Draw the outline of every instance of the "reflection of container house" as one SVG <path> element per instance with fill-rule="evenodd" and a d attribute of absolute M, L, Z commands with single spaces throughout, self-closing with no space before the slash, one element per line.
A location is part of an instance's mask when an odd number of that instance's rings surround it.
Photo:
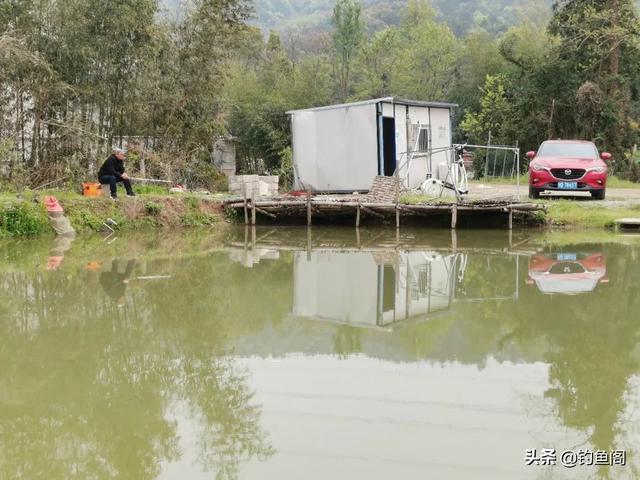
<path fill-rule="evenodd" d="M 381 264 L 380 259 L 370 252 L 331 252 L 315 251 L 310 253 L 296 252 L 294 264 L 294 294 L 293 315 L 361 326 L 388 326 L 398 321 L 446 310 L 453 300 L 457 270 L 460 254 L 443 255 L 430 252 L 400 252 L 392 263 Z"/>
<path fill-rule="evenodd" d="M 278 251 L 264 248 L 258 248 L 254 249 L 241 250 L 239 249 L 229 251 L 229 259 L 241 264 L 246 268 L 253 268 L 254 265 L 258 264 L 263 260 L 278 260 L 280 256 Z"/>
<path fill-rule="evenodd" d="M 213 164 L 226 176 L 231 176 L 236 174 L 236 151 L 235 138 L 230 136 L 219 136 L 214 139 L 212 157 Z"/>
<path fill-rule="evenodd" d="M 375 175 L 392 176 L 397 171 L 409 188 L 419 187 L 429 173 L 437 171 L 439 164 L 447 161 L 452 141 L 452 111 L 455 104 L 412 101 L 389 97 L 348 104 L 291 111 L 293 153 L 296 187 L 318 191 L 351 192 L 355 190 L 369 190 Z"/>

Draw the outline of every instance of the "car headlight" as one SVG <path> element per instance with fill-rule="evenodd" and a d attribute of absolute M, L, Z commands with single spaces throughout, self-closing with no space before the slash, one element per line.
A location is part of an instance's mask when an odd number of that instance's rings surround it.
<path fill-rule="evenodd" d="M 594 167 L 587 169 L 588 172 L 592 172 L 601 173 L 606 171 L 607 169 L 606 167 L 602 166 L 596 166 L 598 167 Z"/>
<path fill-rule="evenodd" d="M 547 167 L 543 166 L 544 165 L 534 163 L 534 164 L 531 165 L 531 168 L 535 171 L 540 171 L 547 170 Z"/>

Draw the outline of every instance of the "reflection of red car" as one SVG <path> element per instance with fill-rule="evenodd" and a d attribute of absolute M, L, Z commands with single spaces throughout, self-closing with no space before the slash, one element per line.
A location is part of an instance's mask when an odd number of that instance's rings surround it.
<path fill-rule="evenodd" d="M 528 284 L 536 284 L 539 290 L 544 293 L 578 294 L 594 290 L 598 283 L 607 283 L 606 270 L 606 260 L 604 254 L 598 253 L 589 255 L 577 253 L 556 253 L 554 254 L 538 254 L 531 257 L 529 265 L 529 271 Z"/>
<path fill-rule="evenodd" d="M 531 161 L 529 168 L 529 196 L 537 199 L 542 191 L 577 191 L 590 192 L 595 199 L 601 200 L 605 199 L 605 194 L 607 175 L 607 166 L 604 160 L 611 160 L 611 155 L 605 151 L 599 157 L 597 147 L 592 142 L 559 140 L 543 142 L 537 153 L 532 151 L 526 154 Z"/>

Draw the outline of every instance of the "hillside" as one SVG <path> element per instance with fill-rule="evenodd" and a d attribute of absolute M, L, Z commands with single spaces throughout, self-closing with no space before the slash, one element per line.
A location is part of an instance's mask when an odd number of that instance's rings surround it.
<path fill-rule="evenodd" d="M 496 33 L 504 31 L 523 17 L 545 17 L 550 15 L 552 0 L 461 0 L 453 2 L 449 0 L 431 0 L 440 20 L 446 22 L 457 36 L 463 35 L 472 28 L 480 27 L 487 31 Z M 329 30 L 330 19 L 335 0 L 254 0 L 255 17 L 253 23 L 265 31 L 271 30 L 284 31 L 292 29 L 316 30 Z M 377 31 L 389 25 L 394 25 L 400 22 L 402 12 L 406 6 L 408 0 L 363 0 L 363 17 L 369 31 Z M 159 0 L 162 10 L 170 17 L 179 18 L 189 0 Z M 636 4 L 640 9 L 640 0 L 636 0 Z"/>
<path fill-rule="evenodd" d="M 500 32 L 505 30 L 523 15 L 544 15 L 550 8 L 551 0 L 461 0 L 454 2 L 447 0 L 431 0 L 440 19 L 448 23 L 456 34 L 461 35 L 473 27 L 480 27 L 491 32 Z M 328 30 L 335 0 L 254 0 L 255 18 L 253 22 L 265 31 L 272 29 L 280 31 L 299 28 L 315 30 Z M 376 31 L 388 25 L 398 24 L 408 0 L 363 0 L 363 17 L 369 30 Z M 162 7 L 170 17 L 179 17 L 187 0 L 159 0 Z"/>
<path fill-rule="evenodd" d="M 470 29 L 478 26 L 492 32 L 501 32 L 516 22 L 521 12 L 529 10 L 534 14 L 540 15 L 540 5 L 549 9 L 550 1 L 526 0 L 462 0 L 455 2 L 447 0 L 432 0 L 440 18 L 449 24 L 456 34 L 463 34 Z M 259 25 L 265 29 L 283 30 L 297 27 L 328 28 L 331 16 L 334 0 L 255 0 L 255 7 Z M 406 5 L 407 0 L 363 0 L 363 15 L 369 29 L 375 31 L 385 26 L 398 23 L 402 11 Z"/>

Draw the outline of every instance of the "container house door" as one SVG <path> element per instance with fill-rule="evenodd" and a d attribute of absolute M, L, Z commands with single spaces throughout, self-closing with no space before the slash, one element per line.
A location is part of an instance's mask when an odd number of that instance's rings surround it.
<path fill-rule="evenodd" d="M 382 164 L 383 168 L 381 174 L 385 176 L 394 176 L 397 167 L 396 160 L 395 119 L 391 117 L 382 117 L 382 130 L 383 146 L 382 150 L 383 160 Z"/>

